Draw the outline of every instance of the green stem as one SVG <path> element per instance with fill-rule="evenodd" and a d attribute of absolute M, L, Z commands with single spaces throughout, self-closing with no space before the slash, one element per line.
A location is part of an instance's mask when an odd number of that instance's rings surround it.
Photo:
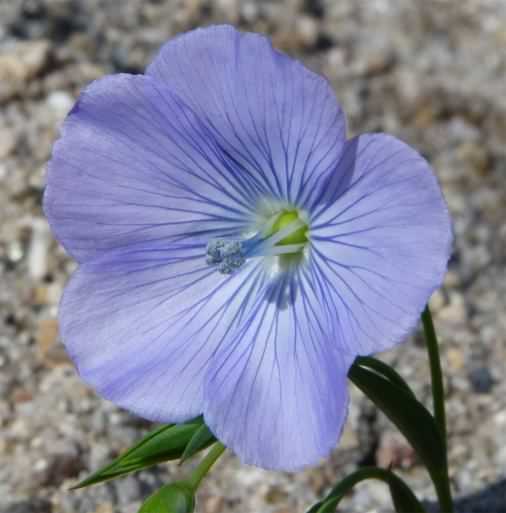
<path fill-rule="evenodd" d="M 428 305 L 422 315 L 422 319 L 430 365 L 434 413 L 436 422 L 439 427 L 446 447 L 446 420 L 444 396 L 444 386 L 439 351 L 438 342 L 431 314 Z"/>
<path fill-rule="evenodd" d="M 196 491 L 201 482 L 206 475 L 214 464 L 227 448 L 219 442 L 215 443 L 210 450 L 194 470 L 188 480 L 188 484 Z"/>
<path fill-rule="evenodd" d="M 446 419 L 444 395 L 444 387 L 438 343 L 438 341 L 429 307 L 428 304 L 422 314 L 422 319 L 430 366 L 431 376 L 431 385 L 433 400 L 434 415 L 436 423 L 440 430 L 444 446 L 446 461 L 447 459 L 447 436 Z M 453 503 L 449 483 L 448 468 L 446 463 L 446 481 L 443 494 L 438 493 L 439 497 L 440 506 L 443 513 L 453 513 Z"/>

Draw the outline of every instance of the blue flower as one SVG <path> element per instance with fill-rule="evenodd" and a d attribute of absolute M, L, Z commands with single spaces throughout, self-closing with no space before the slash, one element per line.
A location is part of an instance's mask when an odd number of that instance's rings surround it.
<path fill-rule="evenodd" d="M 415 151 L 392 136 L 370 133 L 346 140 L 344 115 L 327 81 L 275 49 L 266 37 L 219 26 L 191 31 L 168 42 L 144 75 L 115 74 L 92 83 L 82 94 L 64 124 L 49 165 L 44 208 L 56 237 L 79 264 L 65 291 L 60 310 L 61 336 L 83 379 L 107 399 L 150 420 L 176 423 L 203 414 L 209 427 L 242 461 L 267 468 L 293 470 L 316 462 L 335 447 L 347 415 L 347 371 L 354 358 L 398 345 L 414 327 L 431 293 L 442 284 L 452 240 L 449 215 L 437 181 L 427 162 Z"/>

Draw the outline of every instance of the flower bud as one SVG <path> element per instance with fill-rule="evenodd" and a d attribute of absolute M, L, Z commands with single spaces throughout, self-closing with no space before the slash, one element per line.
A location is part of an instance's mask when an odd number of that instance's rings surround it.
<path fill-rule="evenodd" d="M 175 482 L 165 486 L 150 496 L 144 503 L 138 513 L 193 513 L 195 504 L 194 492 L 188 484 L 184 482 Z"/>

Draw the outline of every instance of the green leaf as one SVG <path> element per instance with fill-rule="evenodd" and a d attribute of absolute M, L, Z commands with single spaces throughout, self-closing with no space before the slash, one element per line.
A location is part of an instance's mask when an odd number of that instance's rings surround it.
<path fill-rule="evenodd" d="M 325 504 L 326 501 L 324 500 L 322 501 L 320 501 L 314 504 L 306 513 L 321 513 L 320 507 L 321 509 Z M 336 506 L 337 508 L 337 503 Z"/>
<path fill-rule="evenodd" d="M 180 461 L 181 464 L 193 456 L 198 452 L 208 447 L 212 444 L 217 440 L 213 434 L 205 424 L 202 424 L 199 429 L 195 432 L 193 436 L 190 440 L 185 448 Z"/>
<path fill-rule="evenodd" d="M 81 488 L 100 483 L 162 462 L 180 458 L 183 454 L 187 445 L 203 424 L 199 418 L 190 423 L 177 425 L 165 425 L 151 432 L 135 445 L 111 463 L 96 472 L 78 484 L 73 489 Z"/>
<path fill-rule="evenodd" d="M 323 502 L 316 511 L 316 513 L 335 513 L 338 504 L 340 499 L 338 498 L 332 498 Z"/>
<path fill-rule="evenodd" d="M 358 356 L 354 362 L 362 367 L 366 367 L 376 372 L 383 377 L 389 380 L 393 384 L 398 386 L 414 397 L 416 396 L 408 384 L 401 375 L 396 372 L 392 367 L 380 360 L 372 357 L 362 357 Z"/>
<path fill-rule="evenodd" d="M 184 482 L 174 482 L 163 487 L 148 498 L 141 507 L 138 513 L 193 513 L 195 505 L 195 500 L 193 490 Z"/>
<path fill-rule="evenodd" d="M 314 505 L 307 513 L 334 513 L 340 501 L 356 484 L 369 479 L 374 479 L 383 481 L 389 488 L 396 513 L 425 513 L 424 508 L 404 481 L 389 470 L 375 467 L 364 467 L 346 477 L 334 487 L 324 500 Z"/>
<path fill-rule="evenodd" d="M 439 497 L 448 497 L 449 491 L 449 483 L 447 477 L 447 463 L 445 447 L 440 431 L 429 411 L 413 396 L 378 373 L 355 362 L 351 367 L 348 375 L 352 382 L 381 409 L 403 434 L 415 450 L 426 467 L 436 488 Z"/>
<path fill-rule="evenodd" d="M 391 474 L 392 478 L 390 479 L 389 486 L 391 496 L 396 512 L 401 513 L 425 513 L 425 510 L 411 490 L 407 485 L 393 474 Z"/>

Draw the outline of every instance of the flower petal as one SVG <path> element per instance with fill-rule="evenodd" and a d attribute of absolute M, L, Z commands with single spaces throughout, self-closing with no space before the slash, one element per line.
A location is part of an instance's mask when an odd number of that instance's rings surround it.
<path fill-rule="evenodd" d="M 201 247 L 189 244 L 167 247 L 161 242 L 151 243 L 147 246 L 110 251 L 103 258 L 82 264 L 71 279 L 65 291 L 60 310 L 60 323 L 62 339 L 82 378 L 105 398 L 146 418 L 157 421 L 176 422 L 187 420 L 203 412 L 203 375 L 212 356 L 251 308 L 252 301 L 262 283 L 263 275 L 257 262 L 248 263 L 232 276 L 224 276 L 208 266 Z"/>
<path fill-rule="evenodd" d="M 323 299 L 316 294 L 308 270 L 299 269 L 296 276 L 282 275 L 266 287 L 241 327 L 213 359 L 206 377 L 204 417 L 209 427 L 224 444 L 237 454 L 242 462 L 272 469 L 293 470 L 315 463 L 328 454 L 338 441 L 347 413 L 348 396 L 346 382 L 347 372 L 352 359 L 340 351 L 333 338 L 330 327 L 334 322 L 322 304 Z"/>
<path fill-rule="evenodd" d="M 151 77 L 124 75 L 115 75 L 92 83 L 81 96 L 63 126 L 62 136 L 55 146 L 49 166 L 44 202 L 44 210 L 58 239 L 78 261 L 86 261 L 108 250 L 153 240 L 164 240 L 167 245 L 180 240 L 200 240 L 204 246 L 209 237 L 242 232 L 251 217 L 259 191 L 254 178 L 228 162 L 228 158 L 207 128 L 180 99 Z"/>
<path fill-rule="evenodd" d="M 336 336 L 344 350 L 358 354 L 367 354 L 380 351 L 401 342 L 416 325 L 423 309 L 434 290 L 441 285 L 451 251 L 452 233 L 448 211 L 436 179 L 429 165 L 418 153 L 396 138 L 381 134 L 366 134 L 346 142 L 339 166 L 313 195 L 311 231 L 313 266 L 321 278 L 321 291 L 336 307 L 335 314 L 339 321 L 339 330 Z"/>
<path fill-rule="evenodd" d="M 229 26 L 214 26 L 189 32 L 167 42 L 146 72 L 162 81 L 185 100 L 200 117 L 206 120 L 215 136 L 227 150 L 231 159 L 258 176 L 259 183 L 266 184 L 274 197 L 304 206 L 304 195 L 312 181 L 335 165 L 345 139 L 345 119 L 331 87 L 324 78 L 308 70 L 301 64 L 273 48 L 269 39 L 257 34 L 240 32 Z"/>

